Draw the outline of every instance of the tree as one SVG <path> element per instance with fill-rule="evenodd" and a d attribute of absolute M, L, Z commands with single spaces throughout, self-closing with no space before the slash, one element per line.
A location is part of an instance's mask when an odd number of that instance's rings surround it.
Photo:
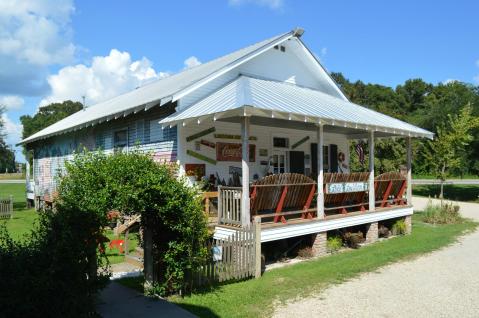
<path fill-rule="evenodd" d="M 24 139 L 45 128 L 74 113 L 82 109 L 83 105 L 79 102 L 74 102 L 69 100 L 61 103 L 52 103 L 48 105 L 40 107 L 37 113 L 33 117 L 29 115 L 20 116 L 20 120 L 23 126 L 23 137 Z"/>
<path fill-rule="evenodd" d="M 472 115 L 472 107 L 468 105 L 461 109 L 458 115 L 448 115 L 448 120 L 437 128 L 437 138 L 433 141 L 429 141 L 428 146 L 426 149 L 425 156 L 437 178 L 441 180 L 440 198 L 443 199 L 443 188 L 444 182 L 452 169 L 460 169 L 462 164 L 464 164 L 464 157 L 466 152 L 466 148 L 473 140 L 472 129 L 479 127 L 479 117 Z"/>
<path fill-rule="evenodd" d="M 6 143 L 4 138 L 5 136 L 3 131 L 4 129 L 4 124 L 2 116 L 6 109 L 0 104 L 0 172 L 4 172 L 7 171 L 11 172 L 15 171 L 15 157 L 14 152 L 10 149 Z"/>

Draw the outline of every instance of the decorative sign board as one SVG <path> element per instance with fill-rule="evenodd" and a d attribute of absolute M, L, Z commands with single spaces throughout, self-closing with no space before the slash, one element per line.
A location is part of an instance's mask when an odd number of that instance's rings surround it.
<path fill-rule="evenodd" d="M 259 151 L 259 156 L 266 157 L 268 156 L 268 149 L 264 148 L 260 148 Z"/>
<path fill-rule="evenodd" d="M 236 173 L 240 175 L 242 174 L 242 169 L 241 167 L 229 166 L 229 174 L 234 174 Z"/>
<path fill-rule="evenodd" d="M 211 148 L 215 149 L 215 145 L 216 146 L 214 142 L 211 142 L 207 140 L 201 139 L 200 143 L 203 145 L 204 145 Z"/>
<path fill-rule="evenodd" d="M 216 160 L 213 159 L 196 152 L 188 149 L 187 152 L 187 154 L 193 157 L 211 164 L 216 165 Z"/>
<path fill-rule="evenodd" d="M 356 192 L 360 192 L 367 191 L 368 189 L 368 182 L 344 182 L 342 183 L 328 183 L 326 186 L 326 193 L 331 194 L 345 193 Z"/>
<path fill-rule="evenodd" d="M 242 145 L 238 143 L 222 143 L 218 142 L 216 145 L 217 152 L 216 157 L 217 161 L 226 161 L 241 162 L 242 156 Z M 255 162 L 255 145 L 249 144 L 249 162 Z"/>
<path fill-rule="evenodd" d="M 185 164 L 185 171 L 187 176 L 195 176 L 199 178 L 203 177 L 206 173 L 206 168 L 205 164 L 199 164 L 193 163 L 195 164 Z"/>
<path fill-rule="evenodd" d="M 241 135 L 222 134 L 221 134 L 214 134 L 214 137 L 220 139 L 228 139 L 241 140 Z M 250 136 L 249 139 L 250 140 L 256 141 L 257 139 L 258 138 L 254 136 Z"/>
<path fill-rule="evenodd" d="M 307 136 L 303 138 L 294 144 L 292 145 L 292 149 L 294 149 L 298 147 L 305 142 L 311 138 L 308 136 Z"/>
<path fill-rule="evenodd" d="M 214 246 L 213 245 L 212 250 L 213 261 L 218 262 L 218 261 L 222 261 L 222 255 L 223 253 L 222 246 Z"/>
<path fill-rule="evenodd" d="M 210 128 L 197 133 L 190 136 L 186 137 L 186 141 L 189 142 L 196 139 L 204 136 L 216 131 L 215 127 L 212 127 Z"/>

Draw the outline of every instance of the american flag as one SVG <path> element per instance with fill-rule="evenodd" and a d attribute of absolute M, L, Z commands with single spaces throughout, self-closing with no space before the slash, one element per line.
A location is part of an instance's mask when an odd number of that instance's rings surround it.
<path fill-rule="evenodd" d="M 362 164 L 360 165 L 364 165 L 365 158 L 364 155 L 363 142 L 361 141 L 355 145 L 355 149 L 357 156 L 358 154 L 359 162 Z"/>

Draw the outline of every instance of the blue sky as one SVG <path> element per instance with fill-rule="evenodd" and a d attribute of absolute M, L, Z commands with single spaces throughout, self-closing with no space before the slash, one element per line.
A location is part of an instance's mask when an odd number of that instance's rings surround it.
<path fill-rule="evenodd" d="M 9 108 L 4 118 L 7 123 L 8 143 L 18 142 L 21 129 L 18 118 L 23 114 L 33 114 L 41 104 L 66 99 L 80 100 L 85 94 L 87 104 L 92 104 L 124 92 L 144 83 L 181 70 L 299 26 L 306 30 L 302 40 L 319 56 L 328 71 L 342 71 L 349 79 L 395 86 L 410 78 L 420 77 L 427 81 L 435 83 L 452 79 L 479 84 L 479 42 L 478 1 L 337 1 L 263 0 L 167 1 L 137 1 L 2 0 L 0 4 L 0 27 L 4 32 L 0 33 L 0 102 Z"/>

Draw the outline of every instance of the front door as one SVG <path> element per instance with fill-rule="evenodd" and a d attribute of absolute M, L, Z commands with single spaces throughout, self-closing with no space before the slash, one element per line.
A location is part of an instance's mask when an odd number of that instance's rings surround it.
<path fill-rule="evenodd" d="M 289 172 L 294 173 L 304 174 L 305 169 L 304 164 L 304 152 L 302 151 L 290 151 L 289 154 L 289 164 L 290 162 L 289 169 L 290 167 Z"/>

